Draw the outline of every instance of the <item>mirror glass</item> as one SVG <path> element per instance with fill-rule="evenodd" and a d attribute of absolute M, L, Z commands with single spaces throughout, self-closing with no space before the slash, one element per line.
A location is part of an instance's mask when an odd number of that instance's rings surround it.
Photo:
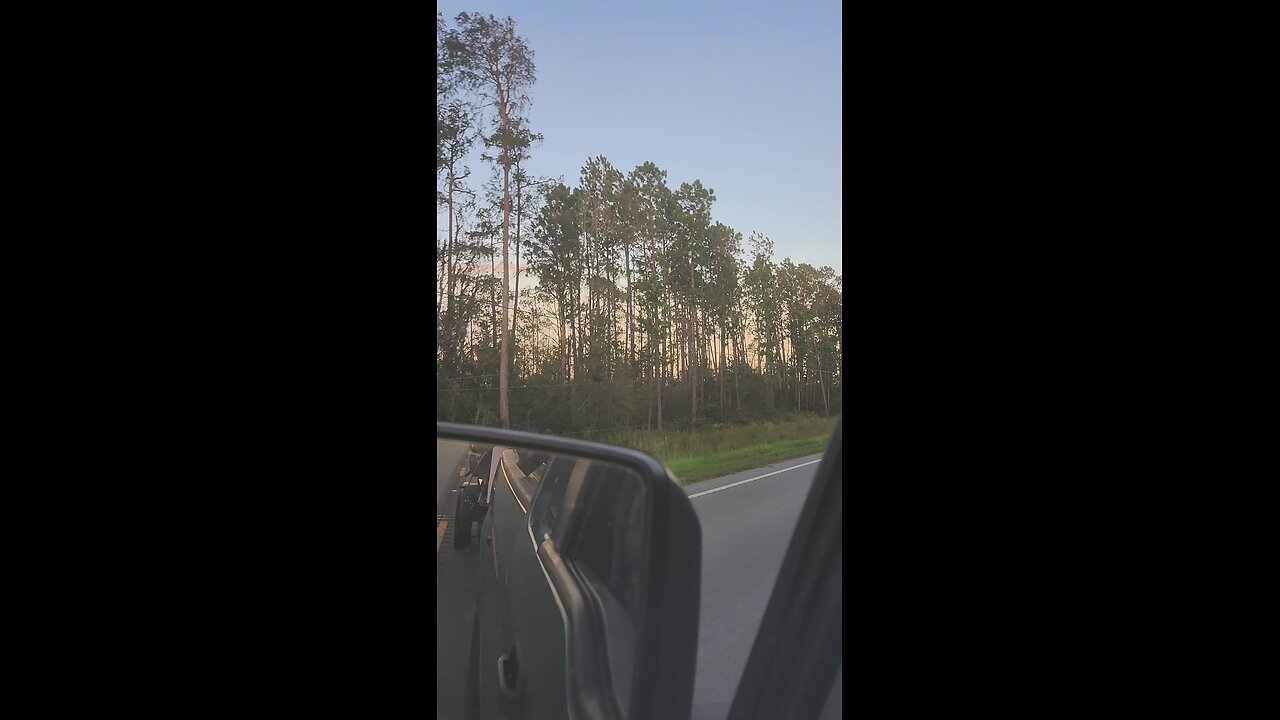
<path fill-rule="evenodd" d="M 437 438 L 436 541 L 437 577 L 437 718 L 583 717 L 626 718 L 631 712 L 644 622 L 648 559 L 645 555 L 652 513 L 652 497 L 638 473 L 619 464 L 530 446 L 515 447 Z"/>

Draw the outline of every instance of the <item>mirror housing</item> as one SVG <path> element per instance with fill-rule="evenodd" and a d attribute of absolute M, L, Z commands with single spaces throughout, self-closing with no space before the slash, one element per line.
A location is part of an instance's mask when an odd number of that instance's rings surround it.
<path fill-rule="evenodd" d="M 511 541 L 509 558 L 501 559 L 490 538 L 481 543 L 482 555 L 493 552 L 494 559 L 482 558 L 479 570 L 500 577 L 499 564 L 516 562 L 515 556 L 541 570 L 521 582 L 544 583 L 564 623 L 563 647 L 554 649 L 564 657 L 563 675 L 568 703 L 576 716 L 626 719 L 689 718 L 696 664 L 702 552 L 700 525 L 686 492 L 664 465 L 646 453 L 592 442 L 524 432 L 437 422 L 437 439 L 467 442 L 469 450 L 492 445 L 494 471 L 485 484 L 488 497 L 510 488 L 510 497 L 519 499 L 522 538 Z M 599 598 L 620 582 L 626 606 L 639 612 L 627 658 L 603 649 L 614 644 L 613 627 Z M 539 657 L 531 642 L 555 643 L 548 635 L 526 634 L 517 657 Z M 527 587 L 513 585 L 506 590 L 513 604 Z M 613 580 L 599 578 L 589 570 L 606 565 Z M 519 472 L 536 490 L 517 490 Z M 484 526 L 503 521 L 488 510 Z M 478 671 L 496 673 L 485 660 Z M 490 470 L 472 466 L 475 475 L 486 475 Z M 486 612 L 486 598 L 481 597 L 478 613 Z M 617 680 L 628 666 L 627 679 Z"/>

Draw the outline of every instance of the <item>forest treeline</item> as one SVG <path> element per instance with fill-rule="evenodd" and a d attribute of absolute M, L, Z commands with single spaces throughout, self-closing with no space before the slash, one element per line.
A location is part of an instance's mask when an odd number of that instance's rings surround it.
<path fill-rule="evenodd" d="M 744 234 L 712 218 L 715 193 L 696 179 L 673 187 L 666 172 L 650 161 L 624 172 L 602 155 L 586 160 L 575 182 L 529 175 L 525 166 L 542 137 L 528 126 L 529 91 L 536 80 L 533 53 L 510 19 L 461 13 L 450 24 L 437 12 L 437 201 L 446 226 L 437 235 L 437 419 L 580 436 L 624 428 L 678 429 L 755 419 L 793 410 L 835 415 L 842 410 L 842 280 L 830 268 L 775 261 L 773 241 L 757 232 Z M 477 148 L 489 172 L 483 182 L 466 163 Z"/>

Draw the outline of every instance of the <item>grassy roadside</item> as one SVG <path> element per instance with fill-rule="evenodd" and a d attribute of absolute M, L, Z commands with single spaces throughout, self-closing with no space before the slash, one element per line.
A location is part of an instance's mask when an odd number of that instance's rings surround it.
<path fill-rule="evenodd" d="M 660 459 L 686 484 L 758 467 L 789 459 L 822 452 L 834 428 L 835 419 L 806 414 L 795 414 L 768 421 L 734 424 L 711 424 L 696 431 L 634 431 L 615 434 L 602 441 L 643 451 Z"/>
<path fill-rule="evenodd" d="M 817 437 L 770 443 L 705 456 L 676 460 L 666 463 L 683 485 L 803 456 L 823 452 L 829 439 L 829 434 Z"/>

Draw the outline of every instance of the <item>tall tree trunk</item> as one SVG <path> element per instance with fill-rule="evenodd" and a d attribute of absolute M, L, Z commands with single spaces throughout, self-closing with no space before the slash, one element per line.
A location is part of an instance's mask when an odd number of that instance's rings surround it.
<path fill-rule="evenodd" d="M 448 224 L 446 246 L 447 284 L 441 288 L 441 305 L 445 304 L 445 288 L 450 295 L 453 293 L 453 180 L 451 167 L 448 179 L 447 208 Z M 453 297 L 449 297 L 450 305 Z"/>
<path fill-rule="evenodd" d="M 446 240 L 446 281 L 441 290 L 441 304 L 444 309 L 444 327 L 443 340 L 451 345 L 454 339 L 450 337 L 453 330 L 452 326 L 453 290 L 453 232 L 452 183 L 449 187 L 448 214 L 448 236 Z M 450 353 L 447 349 L 444 354 L 445 358 L 444 367 L 445 375 L 448 376 L 450 363 L 448 359 Z"/>
<path fill-rule="evenodd" d="M 667 350 L 667 342 L 664 338 L 660 343 L 660 356 L 657 364 L 658 370 L 656 380 L 657 414 L 657 428 L 660 432 L 663 428 L 662 397 L 662 391 L 666 373 L 666 368 L 665 357 Z"/>
<path fill-rule="evenodd" d="M 673 383 L 677 383 L 682 379 L 687 380 L 689 371 L 684 350 L 686 338 L 685 333 L 680 331 L 678 327 L 673 329 L 673 336 L 675 344 L 674 350 L 675 354 L 672 370 Z M 683 307 L 677 306 L 675 324 L 687 326 L 687 320 L 683 313 Z"/>
<path fill-rule="evenodd" d="M 800 409 L 800 371 L 798 368 L 796 371 L 796 413 L 799 413 Z"/>
<path fill-rule="evenodd" d="M 734 345 L 734 359 L 733 370 L 736 404 L 737 412 L 742 413 L 742 407 L 739 376 L 742 365 L 741 348 L 739 341 L 739 337 L 735 334 L 733 339 Z"/>
<path fill-rule="evenodd" d="M 651 368 L 642 365 L 641 375 L 645 398 L 645 416 L 643 424 L 643 428 L 646 432 L 651 429 L 651 425 L 653 410 L 653 395 L 649 376 L 651 372 Z"/>
<path fill-rule="evenodd" d="M 775 380 L 774 397 L 774 408 L 783 409 L 787 406 L 786 381 L 785 353 L 781 338 L 779 338 L 779 344 L 775 352 L 775 357 L 774 376 Z"/>
<path fill-rule="evenodd" d="M 697 403 L 698 399 L 697 376 L 697 369 L 695 329 L 696 324 L 695 283 L 696 279 L 694 261 L 691 253 L 690 260 L 690 276 L 691 280 L 689 304 L 688 339 L 690 354 L 691 402 L 691 427 L 696 428 L 697 424 Z"/>
<path fill-rule="evenodd" d="M 719 396 L 720 408 L 720 414 L 724 414 L 726 402 L 726 381 L 725 374 L 727 361 L 726 354 L 726 340 L 724 323 L 722 324 L 720 338 L 719 381 L 720 391 Z"/>
<path fill-rule="evenodd" d="M 508 313 L 509 297 L 509 224 L 511 207 L 509 186 L 510 166 L 510 157 L 505 147 L 503 153 L 503 216 L 502 239 L 503 277 L 502 296 L 502 334 L 500 352 L 499 387 L 499 413 L 503 429 L 510 427 L 509 394 L 510 330 Z M 505 133 L 508 121 L 506 104 L 500 95 L 499 107 L 501 119 L 501 130 Z"/>
<path fill-rule="evenodd" d="M 707 319 L 704 315 L 699 339 L 700 371 L 703 375 L 699 395 L 699 403 L 703 407 L 704 415 L 709 417 L 708 403 L 706 397 L 707 385 L 711 385 L 713 399 L 715 398 L 716 386 L 716 354 L 713 348 L 714 341 L 709 331 Z"/>
<path fill-rule="evenodd" d="M 646 367 L 644 371 L 644 383 L 646 412 L 644 426 L 645 431 L 652 430 L 654 426 L 653 421 L 655 406 L 655 399 L 653 389 L 653 367 Z"/>
<path fill-rule="evenodd" d="M 634 367 L 636 362 L 635 351 L 635 345 L 633 331 L 633 299 L 632 276 L 629 255 L 629 243 L 624 243 L 624 262 L 626 271 L 627 289 L 627 299 L 626 322 L 627 341 L 628 353 L 630 363 L 629 367 Z"/>
<path fill-rule="evenodd" d="M 568 342 L 565 330 L 566 321 L 565 316 L 566 307 L 563 298 L 558 295 L 557 299 L 558 311 L 558 321 L 560 348 L 562 359 L 561 365 L 563 382 L 566 386 L 569 381 L 570 374 L 569 365 L 569 349 Z"/>
<path fill-rule="evenodd" d="M 491 318 L 489 344 L 490 348 L 498 347 L 500 342 L 499 331 L 499 309 L 498 304 L 500 297 L 498 293 L 496 268 L 497 252 L 499 239 L 495 236 L 491 236 L 491 251 L 490 260 L 491 271 L 490 294 L 490 312 Z"/>
<path fill-rule="evenodd" d="M 516 323 L 518 323 L 518 313 L 520 274 L 521 222 L 522 212 L 522 190 L 518 184 L 516 195 L 516 231 L 515 235 L 516 251 L 516 272 L 514 290 L 514 297 L 512 303 L 512 331 L 513 337 L 518 337 L 516 330 Z"/>

